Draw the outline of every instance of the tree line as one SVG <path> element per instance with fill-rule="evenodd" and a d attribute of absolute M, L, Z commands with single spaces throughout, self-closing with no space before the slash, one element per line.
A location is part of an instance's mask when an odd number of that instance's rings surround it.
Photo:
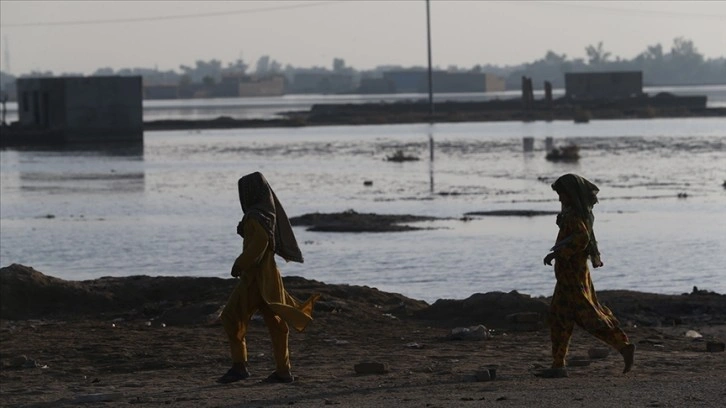
<path fill-rule="evenodd" d="M 535 88 L 540 88 L 545 81 L 551 82 L 554 87 L 564 88 L 564 74 L 568 72 L 625 71 L 643 71 L 644 86 L 658 86 L 726 84 L 726 57 L 707 59 L 698 50 L 692 40 L 677 36 L 667 51 L 660 43 L 649 46 L 634 58 L 628 59 L 615 56 L 601 42 L 585 47 L 586 58 L 568 58 L 566 54 L 559 54 L 549 49 L 542 58 L 532 62 L 511 66 L 483 65 L 479 64 L 469 68 L 452 65 L 445 68 L 438 67 L 434 69 L 452 72 L 474 72 L 494 74 L 506 79 L 507 89 L 520 89 L 522 76 L 533 78 Z M 349 75 L 353 77 L 353 83 L 358 83 L 361 79 L 381 77 L 384 72 L 392 70 L 427 70 L 426 66 L 381 65 L 371 70 L 357 70 L 346 65 L 342 58 L 334 58 L 331 68 L 320 66 L 302 68 L 280 63 L 266 55 L 259 58 L 253 70 L 242 58 L 226 64 L 216 58 L 208 61 L 197 60 L 194 65 L 180 65 L 178 71 L 172 70 L 161 71 L 155 68 L 124 68 L 116 70 L 109 67 L 99 68 L 92 75 L 142 76 L 145 84 L 186 85 L 193 83 L 213 84 L 219 81 L 226 75 L 245 75 L 255 78 L 261 78 L 273 75 L 282 75 L 289 81 L 293 81 L 296 74 L 313 72 Z M 0 71 L 0 84 L 4 90 L 10 89 L 16 77 Z M 54 76 L 52 71 L 31 71 L 18 77 L 45 77 Z M 57 76 L 83 76 L 78 73 L 63 73 Z"/>

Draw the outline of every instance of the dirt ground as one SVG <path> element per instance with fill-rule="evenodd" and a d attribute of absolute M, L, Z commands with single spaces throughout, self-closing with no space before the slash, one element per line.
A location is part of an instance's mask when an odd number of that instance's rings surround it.
<path fill-rule="evenodd" d="M 577 328 L 569 355 L 588 365 L 569 367 L 570 378 L 544 379 L 533 376 L 535 369 L 549 365 L 549 335 L 544 318 L 548 300 L 514 293 L 482 293 L 463 300 L 438 301 L 433 305 L 365 287 L 327 284 L 298 278 L 284 278 L 289 291 L 302 299 L 311 293 L 322 293 L 313 322 L 304 333 L 290 333 L 291 360 L 297 380 L 291 384 L 268 384 L 260 382 L 274 369 L 269 338 L 263 321 L 254 318 L 248 337 L 251 378 L 225 386 L 214 382 L 230 366 L 225 335 L 215 316 L 235 282 L 231 279 L 127 277 L 78 282 L 57 280 L 20 264 L 1 268 L 0 339 L 0 407 L 130 406 L 223 407 L 341 406 L 346 407 L 569 407 L 720 407 L 726 399 L 726 352 L 707 352 L 707 344 L 726 340 L 726 296 L 702 291 L 676 296 L 623 292 L 603 293 L 601 299 L 613 309 L 637 348 L 635 370 L 623 376 L 621 356 L 612 352 L 604 359 L 588 359 L 588 350 L 603 345 Z M 453 339 L 452 329 L 487 325 L 488 339 Z M 379 374 L 357 374 L 353 367 L 360 362 L 381 362 L 388 372 Z M 496 379 L 477 382 L 476 373 L 491 365 L 496 366 Z"/>

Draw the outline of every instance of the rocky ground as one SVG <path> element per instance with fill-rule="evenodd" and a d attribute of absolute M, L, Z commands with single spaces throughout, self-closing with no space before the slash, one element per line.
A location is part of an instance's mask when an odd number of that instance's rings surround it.
<path fill-rule="evenodd" d="M 261 319 L 254 318 L 248 337 L 252 377 L 241 383 L 221 385 L 213 381 L 229 367 L 227 342 L 216 317 L 236 281 L 231 279 L 135 276 L 84 281 L 62 281 L 23 265 L 14 264 L 0 269 L 0 407 L 111 406 L 244 407 L 294 406 L 396 407 L 561 407 L 566 406 L 717 407 L 726 397 L 726 354 L 719 349 L 726 338 L 726 296 L 696 289 L 689 293 L 675 296 L 622 291 L 600 292 L 601 301 L 611 307 L 638 348 L 634 371 L 623 376 L 621 357 L 612 351 L 604 358 L 589 358 L 589 352 L 603 345 L 578 328 L 572 340 L 570 378 L 544 379 L 533 376 L 534 371 L 549 364 L 549 340 L 546 322 L 547 300 L 513 292 L 477 293 L 466 299 L 440 300 L 431 304 L 367 287 L 328 284 L 296 277 L 285 277 L 287 289 L 301 299 L 314 292 L 323 295 L 315 310 L 315 320 L 304 333 L 290 333 L 290 348 L 296 382 L 287 385 L 260 383 L 273 369 L 268 336 Z M 496 367 L 496 379 L 484 381 L 481 375 L 490 366 Z M 368 362 L 369 373 L 356 373 L 356 365 Z"/>

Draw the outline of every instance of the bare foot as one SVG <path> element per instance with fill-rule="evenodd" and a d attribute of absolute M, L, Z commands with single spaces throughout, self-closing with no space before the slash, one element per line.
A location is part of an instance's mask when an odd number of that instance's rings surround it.
<path fill-rule="evenodd" d="M 634 363 L 635 344 L 628 344 L 621 349 L 620 352 L 624 359 L 624 364 L 625 362 L 623 373 L 627 373 L 631 370 Z"/>

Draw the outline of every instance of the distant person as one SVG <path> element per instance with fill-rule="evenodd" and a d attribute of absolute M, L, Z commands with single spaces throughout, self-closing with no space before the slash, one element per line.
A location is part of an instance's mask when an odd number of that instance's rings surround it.
<path fill-rule="evenodd" d="M 266 378 L 265 382 L 289 383 L 294 381 L 291 368 L 288 346 L 288 324 L 302 332 L 312 319 L 311 314 L 319 295 L 314 295 L 304 303 L 300 303 L 286 291 L 274 258 L 275 253 L 287 261 L 303 262 L 303 258 L 285 211 L 262 173 L 256 172 L 242 177 L 238 182 L 239 196 L 244 216 L 237 228 L 237 233 L 243 237 L 243 250 L 232 266 L 231 275 L 240 278 L 221 315 L 221 319 L 230 342 L 232 366 L 217 382 L 228 383 L 244 380 L 249 377 L 247 348 L 245 339 L 249 322 L 256 311 L 261 312 L 271 337 L 276 370 Z"/>
<path fill-rule="evenodd" d="M 557 281 L 551 303 L 549 315 L 551 334 L 553 361 L 552 367 L 535 374 L 546 378 L 568 377 L 565 361 L 574 325 L 578 325 L 594 336 L 617 350 L 624 358 L 624 374 L 631 370 L 634 360 L 635 345 L 630 343 L 627 336 L 619 327 L 619 323 L 610 310 L 598 302 L 587 263 L 589 257 L 594 268 L 603 266 L 593 230 L 594 217 L 591 210 L 598 201 L 596 196 L 599 190 L 594 184 L 584 178 L 574 174 L 565 174 L 552 183 L 552 189 L 558 193 L 562 211 L 557 216 L 558 233 L 556 243 L 544 259 L 545 266 L 555 261 L 555 273 Z"/>

